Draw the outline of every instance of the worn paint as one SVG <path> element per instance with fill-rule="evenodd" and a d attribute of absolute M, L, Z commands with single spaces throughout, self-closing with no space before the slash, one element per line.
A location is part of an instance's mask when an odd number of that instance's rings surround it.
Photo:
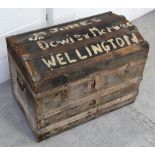
<path fill-rule="evenodd" d="M 73 51 L 72 52 L 74 56 L 74 57 L 71 58 L 69 54 L 70 53 L 59 53 L 51 56 L 47 58 L 42 58 L 42 62 L 50 69 L 53 70 L 53 67 L 56 67 L 57 65 L 61 67 L 61 66 L 69 64 L 78 62 L 79 60 L 83 60 L 87 59 L 92 56 L 95 57 L 100 54 L 105 54 L 117 49 L 125 47 L 127 45 L 135 44 L 139 42 L 135 34 L 133 33 L 132 32 L 131 36 L 127 35 L 123 35 L 123 36 L 118 38 L 110 39 L 104 42 L 98 43 L 94 45 L 90 45 L 83 48 L 82 50 L 86 51 L 84 52 L 80 52 L 80 50 L 76 49 Z M 67 59 L 67 61 L 64 60 Z M 86 54 L 83 54 L 84 53 Z"/>

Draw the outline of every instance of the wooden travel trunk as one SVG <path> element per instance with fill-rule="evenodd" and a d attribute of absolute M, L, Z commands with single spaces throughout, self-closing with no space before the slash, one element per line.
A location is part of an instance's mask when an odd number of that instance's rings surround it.
<path fill-rule="evenodd" d="M 128 104 L 134 102 L 138 93 L 139 86 L 142 76 L 145 63 L 147 58 L 149 47 L 148 43 L 143 38 L 136 27 L 123 16 L 117 15 L 111 12 L 102 14 L 78 20 L 42 29 L 8 37 L 7 39 L 8 51 L 8 55 L 10 66 L 10 70 L 12 83 L 13 93 L 22 108 L 31 127 L 38 140 L 42 140 L 48 137 L 102 115 L 108 112 Z"/>

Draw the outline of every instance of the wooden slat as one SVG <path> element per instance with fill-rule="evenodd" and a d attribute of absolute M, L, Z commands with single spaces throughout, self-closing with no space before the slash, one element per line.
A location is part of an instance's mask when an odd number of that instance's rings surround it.
<path fill-rule="evenodd" d="M 76 72 L 78 72 L 82 69 L 90 68 L 90 67 L 100 63 L 101 62 L 108 61 L 114 59 L 116 59 L 127 56 L 127 55 L 132 54 L 143 51 L 146 51 L 147 54 L 148 49 L 144 49 L 141 45 L 141 43 L 139 43 L 134 45 L 128 46 L 124 48 L 119 49 L 114 52 L 109 52 L 111 53 L 101 55 L 93 58 L 87 59 L 87 60 L 72 64 L 65 67 L 43 73 L 42 74 L 42 78 L 40 82 L 35 83 L 35 87 L 40 84 L 47 80 L 51 80 L 55 78 L 64 74 L 74 74 L 76 70 Z"/>
<path fill-rule="evenodd" d="M 133 46 L 125 48 L 119 50 L 114 53 L 109 53 L 109 54 L 98 57 L 98 63 L 102 63 L 103 69 L 107 67 L 107 66 L 103 64 L 105 60 L 106 61 L 116 61 L 118 66 L 118 62 L 119 63 L 123 65 L 121 62 L 121 59 L 129 57 L 132 55 L 137 57 L 137 60 L 139 56 L 141 58 L 143 56 L 147 57 L 147 55 L 148 49 L 144 49 L 139 45 L 133 45 Z M 77 72 L 81 72 L 81 69 L 83 69 L 83 65 L 85 65 L 88 69 L 94 66 L 98 66 L 97 65 L 94 61 L 94 59 L 90 60 L 85 63 L 78 65 L 74 64 L 67 67 L 67 69 L 57 69 L 57 71 L 54 71 L 46 75 L 46 74 L 44 75 L 46 80 L 48 81 L 50 76 L 52 79 L 49 82 L 50 85 L 50 82 L 53 78 L 53 80 L 58 76 L 60 76 L 64 74 L 68 75 L 68 77 L 73 76 L 74 78 L 74 73 L 72 67 Z M 48 93 L 47 89 L 44 89 L 45 85 L 43 84 L 47 81 L 40 81 L 42 82 L 35 83 L 35 88 L 36 88 L 35 92 L 37 92 L 37 89 L 40 88 L 46 92 L 47 91 Z M 128 50 L 132 51 L 130 55 L 128 54 Z M 112 66 L 111 64 L 108 66 Z M 135 59 L 133 58 L 132 58 L 130 59 Z M 115 68 L 115 66 L 112 67 Z M 42 93 L 44 94 L 45 93 L 41 92 Z M 86 68 L 85 70 L 87 70 Z M 124 63 L 125 65 L 125 62 Z"/>
<path fill-rule="evenodd" d="M 77 115 L 69 118 L 67 119 L 54 124 L 52 124 L 42 129 L 40 129 L 39 134 L 43 134 L 56 129 L 62 127 L 66 125 L 74 122 L 87 117 L 99 112 L 105 109 L 109 108 L 118 104 L 126 101 L 130 99 L 135 98 L 135 97 L 137 94 L 137 92 L 132 92 L 134 93 L 131 93 L 125 96 L 118 99 L 112 101 L 105 104 L 91 109 L 87 111 Z"/>
<path fill-rule="evenodd" d="M 128 65 L 128 63 L 126 64 L 121 66 L 113 69 L 107 69 L 109 70 L 105 69 L 107 70 L 104 69 L 97 72 L 95 72 L 95 74 L 99 73 L 103 73 L 102 74 L 103 77 L 109 75 L 113 73 L 114 74 L 118 73 L 120 71 L 125 69 Z M 36 94 L 37 99 L 38 98 L 47 97 L 50 95 L 54 94 L 62 89 L 64 87 L 63 85 L 43 92 Z M 90 78 L 89 80 L 89 77 L 84 77 L 86 78 L 78 79 L 75 81 L 68 83 L 67 87 L 70 88 L 70 87 L 76 89 L 76 87 L 83 84 L 87 82 L 89 82 Z M 143 67 L 146 60 L 147 59 L 139 59 L 141 60 L 136 59 L 138 60 L 129 62 L 131 68 L 135 66 L 135 67 L 139 65 L 141 65 L 141 67 Z M 139 70 L 139 72 L 144 70 L 142 69 L 144 68 L 139 68 L 138 72 Z"/>
<path fill-rule="evenodd" d="M 78 114 L 88 110 L 97 106 L 99 106 L 107 103 L 118 98 L 120 98 L 134 91 L 137 91 L 139 86 L 139 82 L 137 83 L 135 85 L 135 83 L 125 87 L 126 88 L 121 89 L 117 91 L 111 92 L 109 94 L 99 97 L 98 96 L 92 100 L 91 100 L 87 102 L 81 102 L 77 104 L 68 105 L 70 106 L 64 108 L 61 112 L 56 114 L 57 115 L 52 115 L 51 117 L 40 119 L 42 120 L 40 121 L 45 120 L 43 125 L 42 128 L 51 124 L 61 121 Z"/>
<path fill-rule="evenodd" d="M 63 111 L 66 107 L 77 104 L 79 104 L 90 101 L 94 99 L 108 94 L 119 90 L 124 88 L 132 84 L 137 84 L 140 79 L 140 77 L 137 77 L 133 79 L 125 82 L 119 85 L 117 85 L 113 87 L 109 88 L 105 90 L 101 90 L 94 93 L 86 96 L 86 97 L 81 98 L 78 100 L 72 101 L 68 101 L 67 104 L 61 106 L 61 107 L 49 110 L 50 111 L 47 111 L 40 115 L 41 118 L 47 118 L 52 116 L 58 113 Z"/>

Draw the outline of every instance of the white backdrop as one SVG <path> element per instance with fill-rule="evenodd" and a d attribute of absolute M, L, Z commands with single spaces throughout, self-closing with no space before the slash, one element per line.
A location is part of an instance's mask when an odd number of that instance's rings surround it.
<path fill-rule="evenodd" d="M 9 79 L 10 78 L 9 71 L 7 55 L 7 50 L 6 46 L 5 37 L 10 35 L 19 33 L 37 28 L 41 27 L 46 25 L 46 9 L 0 9 L 0 83 L 5 81 Z"/>
<path fill-rule="evenodd" d="M 108 9 L 103 8 L 91 9 L 62 9 L 55 8 L 53 9 L 0 9 L 0 61 L 0 83 L 4 82 L 10 78 L 9 74 L 9 70 L 7 56 L 7 52 L 5 40 L 5 37 L 10 35 L 19 33 L 38 28 L 47 26 L 48 25 L 58 24 L 64 22 L 84 17 L 92 15 L 109 11 L 112 11 L 119 14 L 124 15 L 130 20 L 132 20 L 141 16 L 151 11 L 153 9 L 123 9 L 125 8 L 119 9 L 110 8 Z"/>
<path fill-rule="evenodd" d="M 71 20 L 72 20 L 97 14 L 109 11 L 111 11 L 118 14 L 126 16 L 129 20 L 132 20 L 137 18 L 151 11 L 152 9 L 148 8 L 150 9 L 145 8 L 141 9 L 137 9 L 133 8 L 134 9 L 126 8 L 94 8 L 89 9 L 87 8 L 81 8 L 65 9 L 67 8 L 62 9 L 54 8 L 55 9 L 50 9 L 49 19 L 49 23 L 52 24 L 57 24 Z"/>

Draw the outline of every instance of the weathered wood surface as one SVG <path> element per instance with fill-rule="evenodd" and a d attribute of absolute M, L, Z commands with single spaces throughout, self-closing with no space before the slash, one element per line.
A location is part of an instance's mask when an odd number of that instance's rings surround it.
<path fill-rule="evenodd" d="M 83 80 L 75 81 L 77 82 L 69 83 L 67 86 L 68 90 L 67 103 L 66 103 L 67 105 L 71 102 L 75 100 L 75 101 L 81 98 L 83 98 L 96 92 L 96 90 L 97 89 L 92 89 L 91 86 L 93 77 L 96 77 L 96 75 L 100 75 L 100 81 L 95 83 L 98 83 L 99 83 L 100 87 L 98 90 L 105 90 L 113 86 L 122 84 L 122 82 L 127 81 L 128 81 L 133 78 L 138 77 L 140 77 L 140 73 L 143 71 L 143 67 L 145 62 L 145 60 L 141 60 L 138 62 L 134 62 L 123 66 L 118 68 L 118 69 L 116 68 L 112 71 L 107 71 L 107 73 L 104 69 L 103 71 L 98 73 L 98 72 L 94 75 L 89 76 L 88 78 L 84 78 Z M 43 97 L 45 108 L 46 109 L 58 107 L 61 105 L 62 105 L 60 95 L 61 95 L 59 91 L 63 89 L 63 85 L 61 88 L 52 90 L 50 95 Z M 50 103 L 50 101 L 53 101 L 53 104 Z M 97 84 L 94 86 L 95 88 Z"/>
<path fill-rule="evenodd" d="M 13 93 L 22 108 L 33 131 L 37 138 L 41 140 L 75 126 L 102 115 L 103 114 L 133 102 L 137 95 L 148 53 L 149 47 L 148 43 L 143 38 L 136 27 L 124 17 L 109 12 L 107 13 L 98 15 L 63 24 L 25 33 L 7 38 L 8 54 L 10 65 L 10 70 L 12 82 Z"/>
<path fill-rule="evenodd" d="M 47 79 L 56 78 L 63 74 L 70 74 L 67 72 L 74 72 L 76 69 L 77 73 L 80 69 L 79 66 L 86 70 L 101 61 L 102 57 L 105 57 L 106 53 L 109 53 L 133 44 L 135 44 L 143 39 L 142 37 L 134 25 L 128 21 L 123 17 L 116 15 L 112 13 L 108 13 L 96 16 L 94 21 L 94 16 L 83 20 L 88 20 L 83 26 L 76 26 L 77 22 L 71 22 L 73 27 L 68 26 L 68 23 L 66 24 L 55 26 L 48 29 L 43 29 L 39 31 L 35 31 L 21 35 L 14 36 L 7 39 L 9 44 L 14 51 L 13 54 L 18 58 L 19 56 L 18 62 L 16 58 L 17 64 L 23 66 L 23 68 L 27 74 L 25 74 L 32 88 L 39 91 L 38 84 L 41 83 L 45 89 L 47 89 L 47 85 L 44 86 L 45 83 L 50 83 Z M 58 44 L 58 47 L 46 45 L 49 44 L 47 40 L 54 42 L 61 41 L 61 45 Z M 52 30 L 57 28 L 60 31 L 53 32 Z M 43 48 L 41 48 L 45 46 L 50 47 L 46 50 Z M 111 53 L 111 58 L 116 56 L 112 53 Z M 83 35 L 90 36 L 83 38 Z M 72 34 L 76 39 L 72 39 Z M 91 20 L 91 25 L 88 21 Z M 39 43 L 42 41 L 44 44 Z M 61 32 L 60 29 L 64 29 Z M 86 29 L 89 32 L 85 32 Z M 52 53 L 52 59 L 50 57 Z M 48 63 L 53 64 L 52 66 Z M 99 25 L 101 27 L 96 27 Z M 66 26 L 68 28 L 66 31 Z M 65 36 L 62 40 L 61 38 Z M 71 42 L 70 40 L 75 40 Z"/>
<path fill-rule="evenodd" d="M 95 118 L 100 116 L 108 112 L 116 109 L 128 104 L 132 103 L 134 101 L 137 94 L 137 92 L 132 92 L 134 93 L 128 94 L 128 95 L 118 99 L 112 101 L 107 103 L 104 105 L 98 106 L 89 110 L 74 116 L 67 119 L 54 124 L 52 124 L 49 126 L 40 130 L 38 135 L 41 135 L 37 138 L 40 140 L 42 140 L 50 136 L 54 135 L 71 128 L 76 126 L 80 124 Z"/>
<path fill-rule="evenodd" d="M 20 76 L 21 76 L 22 80 L 23 79 L 22 74 L 18 73 L 19 69 L 16 65 L 14 61 L 10 55 L 8 55 L 10 68 L 11 82 L 12 86 L 13 94 L 15 98 L 19 104 L 21 108 L 25 114 L 28 121 L 32 129 L 35 134 L 36 135 L 37 135 L 36 133 L 37 129 L 36 108 L 36 104 L 35 99 L 32 95 L 27 86 L 28 85 L 25 85 L 23 90 L 21 89 L 19 83 L 18 85 L 17 77 Z"/>

